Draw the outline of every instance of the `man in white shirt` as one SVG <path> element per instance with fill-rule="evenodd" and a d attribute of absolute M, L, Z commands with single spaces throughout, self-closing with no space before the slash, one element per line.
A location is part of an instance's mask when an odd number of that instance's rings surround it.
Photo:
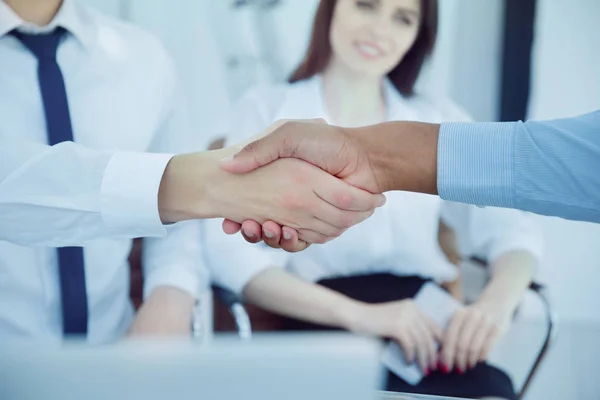
<path fill-rule="evenodd" d="M 110 19 L 71 0 L 27 1 L 7 0 L 0 3 L 0 118 L 3 127 L 2 137 L 52 144 L 53 130 L 61 134 L 69 130 L 71 136 L 54 141 L 71 140 L 94 149 L 167 152 L 184 152 L 199 148 L 187 126 L 187 116 L 177 87 L 175 70 L 167 53 L 153 36 L 135 27 Z M 170 235 L 164 238 L 145 239 L 143 259 L 146 301 L 133 324 L 134 312 L 129 297 L 129 267 L 127 259 L 131 246 L 131 240 L 86 240 L 84 248 L 57 249 L 48 247 L 26 247 L 0 241 L 0 292 L 4 293 L 0 307 L 0 337 L 20 337 L 57 340 L 68 334 L 85 335 L 91 344 L 116 340 L 129 329 L 138 334 L 189 332 L 195 296 L 204 284 L 198 228 L 193 222 L 173 227 Z M 74 169 L 68 171 L 50 166 L 45 175 L 40 176 L 39 185 L 54 185 L 53 179 L 75 180 L 81 171 Z M 81 215 L 62 225 L 85 221 L 88 216 Z M 70 301 L 65 301 L 66 289 L 72 290 Z M 52 215 L 37 215 L 42 219 L 53 219 Z M 74 204 L 86 200 L 80 197 L 72 200 Z M 147 184 L 141 178 L 137 185 Z M 94 184 L 81 180 L 82 185 Z"/>
<path fill-rule="evenodd" d="M 218 166 L 220 159 L 233 151 L 189 155 L 141 154 L 146 151 L 179 153 L 199 148 L 191 138 L 171 62 L 160 44 L 150 35 L 134 27 L 107 18 L 68 0 L 20 1 L 0 0 L 0 117 L 0 238 L 8 242 L 0 242 L 0 291 L 5 295 L 0 307 L 0 335 L 60 340 L 63 335 L 84 334 L 90 343 L 114 340 L 130 327 L 133 315 L 129 297 L 127 257 L 133 236 L 147 236 L 144 256 L 146 301 L 131 329 L 133 333 L 188 333 L 194 297 L 202 283 L 197 225 L 180 224 L 166 228 L 164 224 L 196 218 L 226 217 L 240 222 L 247 218 L 264 221 L 273 218 L 287 225 L 303 228 L 318 241 L 341 233 L 346 226 L 366 219 L 383 199 L 352 187 L 305 163 L 277 163 L 247 178 L 226 174 Z M 75 247 L 55 249 L 50 247 L 85 245 L 85 250 Z M 254 188 L 265 188 L 266 197 Z"/>

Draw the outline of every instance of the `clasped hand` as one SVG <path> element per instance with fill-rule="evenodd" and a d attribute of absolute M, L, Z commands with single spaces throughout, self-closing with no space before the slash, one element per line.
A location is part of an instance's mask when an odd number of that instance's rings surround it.
<path fill-rule="evenodd" d="M 475 367 L 478 363 L 486 360 L 498 339 L 508 326 L 510 317 L 493 307 L 480 303 L 464 307 L 455 312 L 447 328 L 443 330 L 420 310 L 412 299 L 363 306 L 348 329 L 356 333 L 388 338 L 397 342 L 403 350 L 407 363 L 417 362 L 425 375 L 437 369 L 446 374 L 454 371 L 461 374 Z"/>
<path fill-rule="evenodd" d="M 223 228 L 226 233 L 235 234 L 241 230 L 247 241 L 254 243 L 264 240 L 269 246 L 293 252 L 302 250 L 312 243 L 324 243 L 340 235 L 348 228 L 362 221 L 373 213 L 375 208 L 384 204 L 383 185 L 361 139 L 354 137 L 342 128 L 328 125 L 321 120 L 311 121 L 288 121 L 276 123 L 266 137 L 245 146 L 235 157 L 221 162 L 222 169 L 243 177 L 253 174 L 263 175 L 260 184 L 247 189 L 256 192 L 255 202 L 266 195 L 280 207 L 263 212 L 258 219 L 252 217 L 256 212 L 236 215 L 225 220 Z M 241 178 L 237 183 L 243 185 Z"/>

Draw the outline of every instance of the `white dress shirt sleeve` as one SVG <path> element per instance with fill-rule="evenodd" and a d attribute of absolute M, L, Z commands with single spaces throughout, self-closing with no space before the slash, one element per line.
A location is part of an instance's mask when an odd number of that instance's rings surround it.
<path fill-rule="evenodd" d="M 485 257 L 491 264 L 502 255 L 514 251 L 525 251 L 529 253 L 540 263 L 543 255 L 543 242 L 542 235 L 531 214 L 516 210 L 492 207 L 481 208 L 464 204 L 445 201 L 442 206 L 441 217 L 444 222 L 455 230 L 459 239 L 462 256 L 471 256 L 475 255 Z"/>
<path fill-rule="evenodd" d="M 208 279 L 203 260 L 200 228 L 198 220 L 180 223 L 168 228 L 168 235 L 160 238 L 144 238 L 143 254 L 144 292 L 145 297 L 149 296 L 157 286 L 171 286 L 185 291 L 194 296 L 198 295 L 201 290 L 208 287 Z M 157 93 L 163 96 L 164 112 L 161 121 L 149 150 L 155 152 L 178 153 L 187 153 L 201 150 L 203 143 L 200 136 L 191 131 L 185 100 L 181 92 L 174 65 L 164 49 L 160 47 L 157 52 L 160 57 L 161 66 Z"/>
<path fill-rule="evenodd" d="M 166 234 L 158 213 L 158 189 L 165 168 L 172 156 L 168 155 L 139 154 L 97 151 L 72 143 L 67 143 L 51 146 L 20 140 L 8 139 L 0 136 L 0 239 L 27 246 L 82 246 L 94 239 L 108 237 L 118 239 L 145 236 L 161 236 Z"/>

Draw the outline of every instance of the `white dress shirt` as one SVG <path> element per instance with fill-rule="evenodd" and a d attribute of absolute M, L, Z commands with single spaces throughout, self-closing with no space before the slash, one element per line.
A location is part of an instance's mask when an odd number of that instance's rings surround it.
<path fill-rule="evenodd" d="M 198 146 L 189 129 L 183 100 L 178 92 L 176 73 L 169 57 L 159 41 L 145 31 L 99 14 L 71 0 L 65 0 L 59 12 L 49 26 L 39 28 L 23 22 L 4 2 L 0 1 L 0 159 L 0 239 L 7 240 L 0 243 L 0 337 L 60 340 L 62 329 L 56 251 L 48 246 L 84 245 L 85 269 L 89 309 L 88 342 L 95 343 L 115 340 L 129 327 L 134 313 L 129 298 L 129 267 L 127 259 L 131 246 L 130 237 L 157 236 L 145 241 L 144 272 L 146 296 L 158 285 L 173 285 L 196 295 L 202 282 L 199 224 L 193 222 L 171 226 L 168 237 L 158 215 L 157 197 L 160 180 L 171 155 L 166 154 L 140 155 L 133 152 L 176 153 L 197 150 Z M 66 85 L 75 142 L 47 147 L 43 105 L 38 84 L 36 59 L 18 40 L 7 33 L 16 28 L 31 33 L 50 31 L 59 25 L 70 32 L 59 46 L 57 57 Z"/>
<path fill-rule="evenodd" d="M 518 211 L 477 207 L 445 202 L 434 196 L 405 192 L 391 192 L 386 194 L 388 200 L 385 206 L 379 208 L 371 218 L 347 231 L 344 235 L 324 245 L 315 245 L 302 252 L 290 256 L 258 246 L 250 249 L 238 245 L 238 239 L 229 239 L 224 241 L 216 226 L 206 230 L 205 237 L 209 268 L 219 283 L 239 292 L 249 280 L 268 266 L 284 265 L 295 274 L 309 281 L 317 281 L 324 278 L 382 272 L 392 273 L 401 276 L 416 275 L 442 282 L 455 279 L 457 270 L 446 258 L 439 246 L 437 233 L 440 218 L 457 231 L 463 255 L 482 255 L 492 262 L 500 255 L 513 250 L 526 250 L 539 260 L 542 252 L 541 236 L 529 215 Z M 302 82 L 254 88 L 240 101 L 230 127 L 229 142 L 238 142 L 253 135 L 277 119 L 300 119 L 321 118 L 332 121 L 326 110 L 321 77 L 316 77 Z M 386 81 L 384 91 L 390 121 L 411 120 L 428 122 L 461 121 L 469 120 L 468 116 L 450 101 L 439 97 L 432 98 L 420 95 L 405 99 L 390 82 Z"/>

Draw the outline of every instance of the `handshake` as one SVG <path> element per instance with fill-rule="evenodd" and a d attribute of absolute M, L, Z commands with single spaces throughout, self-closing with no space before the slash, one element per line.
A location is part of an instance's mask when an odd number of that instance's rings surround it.
<path fill-rule="evenodd" d="M 180 155 L 173 158 L 165 171 L 159 192 L 159 209 L 163 222 L 168 223 L 191 219 L 224 218 L 223 229 L 228 235 L 241 231 L 247 241 L 254 243 L 264 240 L 269 246 L 292 252 L 301 251 L 313 243 L 325 243 L 343 234 L 346 230 L 370 217 L 377 208 L 385 204 L 384 192 L 391 190 L 405 190 L 436 194 L 437 137 L 439 128 L 435 125 L 405 122 L 376 125 L 371 127 L 347 129 L 329 125 L 321 120 L 308 121 L 281 121 L 274 124 L 264 133 L 246 143 L 210 152 Z"/>

